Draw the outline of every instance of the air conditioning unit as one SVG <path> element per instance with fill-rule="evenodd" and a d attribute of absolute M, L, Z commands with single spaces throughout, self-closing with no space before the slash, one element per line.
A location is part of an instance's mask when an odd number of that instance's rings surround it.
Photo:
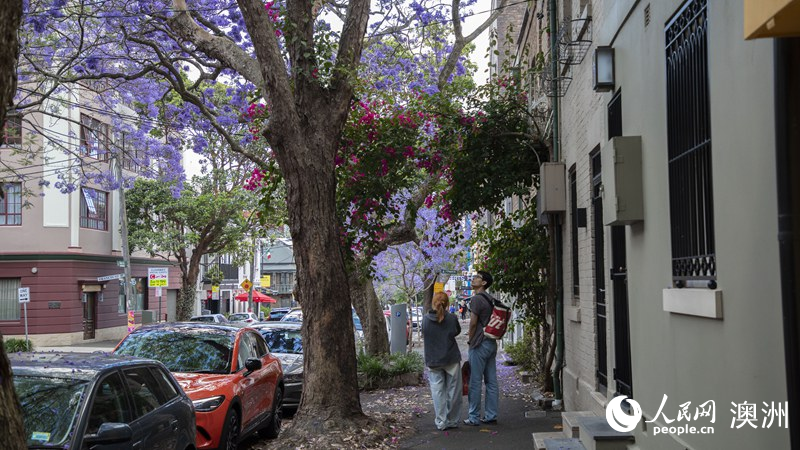
<path fill-rule="evenodd" d="M 562 213 L 566 211 L 566 187 L 565 164 L 561 162 L 547 162 L 540 165 L 540 185 L 536 196 L 537 206 L 537 215 L 542 222 L 547 223 L 543 214 L 554 213 Z"/>
<path fill-rule="evenodd" d="M 642 147 L 642 141 L 641 136 L 619 136 L 611 139 L 601 150 L 601 155 L 603 192 L 603 220 L 605 225 L 629 225 L 644 220 L 643 209 Z"/>

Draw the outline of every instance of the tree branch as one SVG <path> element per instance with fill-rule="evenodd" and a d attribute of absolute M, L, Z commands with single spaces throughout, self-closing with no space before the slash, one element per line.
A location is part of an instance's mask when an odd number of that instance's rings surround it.
<path fill-rule="evenodd" d="M 192 43 L 209 56 L 213 57 L 239 73 L 247 80 L 258 86 L 263 86 L 264 79 L 259 66 L 259 61 L 255 60 L 229 38 L 213 35 L 199 26 L 192 17 L 185 0 L 173 0 L 173 6 L 176 12 L 174 16 L 168 19 L 168 24 L 180 37 Z M 261 8 L 263 13 L 263 2 Z"/>

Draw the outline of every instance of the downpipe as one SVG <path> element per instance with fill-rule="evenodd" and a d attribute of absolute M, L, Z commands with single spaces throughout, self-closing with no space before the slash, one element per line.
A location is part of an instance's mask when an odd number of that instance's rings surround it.
<path fill-rule="evenodd" d="M 556 334 L 556 354 L 552 375 L 554 387 L 554 400 L 553 405 L 556 409 L 560 409 L 563 399 L 562 381 L 561 376 L 564 365 L 564 340 L 563 317 L 563 247 L 563 243 L 561 222 L 558 215 L 554 215 L 550 218 L 556 223 L 554 236 L 555 242 L 555 267 L 556 289 L 556 316 L 555 320 Z M 558 60 L 559 46 L 556 38 L 558 22 L 557 17 L 557 0 L 549 0 L 549 21 L 551 53 L 551 63 L 552 87 L 554 94 L 558 93 Z M 552 99 L 553 121 L 553 150 L 552 161 L 560 161 L 560 130 L 559 99 L 558 95 L 554 95 Z"/>

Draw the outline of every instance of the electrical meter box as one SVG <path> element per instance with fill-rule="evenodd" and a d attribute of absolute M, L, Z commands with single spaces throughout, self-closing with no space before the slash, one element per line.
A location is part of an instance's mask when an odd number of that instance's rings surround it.
<path fill-rule="evenodd" d="M 629 225 L 643 220 L 642 140 L 641 136 L 619 136 L 611 139 L 601 150 L 601 154 L 603 193 L 603 220 L 605 225 Z"/>
<path fill-rule="evenodd" d="M 565 167 L 564 163 L 560 162 L 547 162 L 540 165 L 540 185 L 536 196 L 537 206 L 537 215 L 541 221 L 545 213 L 562 213 L 566 211 L 566 190 Z"/>

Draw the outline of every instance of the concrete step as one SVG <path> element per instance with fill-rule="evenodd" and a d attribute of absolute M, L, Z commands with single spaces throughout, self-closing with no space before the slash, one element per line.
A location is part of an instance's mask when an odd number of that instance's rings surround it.
<path fill-rule="evenodd" d="M 634 443 L 635 439 L 631 433 L 624 433 L 616 431 L 609 426 L 605 417 L 579 417 L 577 420 L 580 430 L 580 441 L 587 450 L 628 450 L 628 444 Z"/>
<path fill-rule="evenodd" d="M 586 450 L 582 444 L 579 439 L 565 438 L 563 439 L 545 439 L 544 442 L 545 446 L 545 450 Z"/>
<path fill-rule="evenodd" d="M 566 439 L 565 435 L 561 432 L 540 432 L 536 433 L 532 433 L 533 438 L 534 442 L 534 450 L 546 450 L 545 440 L 553 440 Z"/>
<path fill-rule="evenodd" d="M 567 438 L 580 438 L 580 430 L 578 422 L 578 418 L 587 417 L 597 417 L 592 411 L 570 411 L 568 412 L 563 412 L 562 415 L 563 432 Z"/>

